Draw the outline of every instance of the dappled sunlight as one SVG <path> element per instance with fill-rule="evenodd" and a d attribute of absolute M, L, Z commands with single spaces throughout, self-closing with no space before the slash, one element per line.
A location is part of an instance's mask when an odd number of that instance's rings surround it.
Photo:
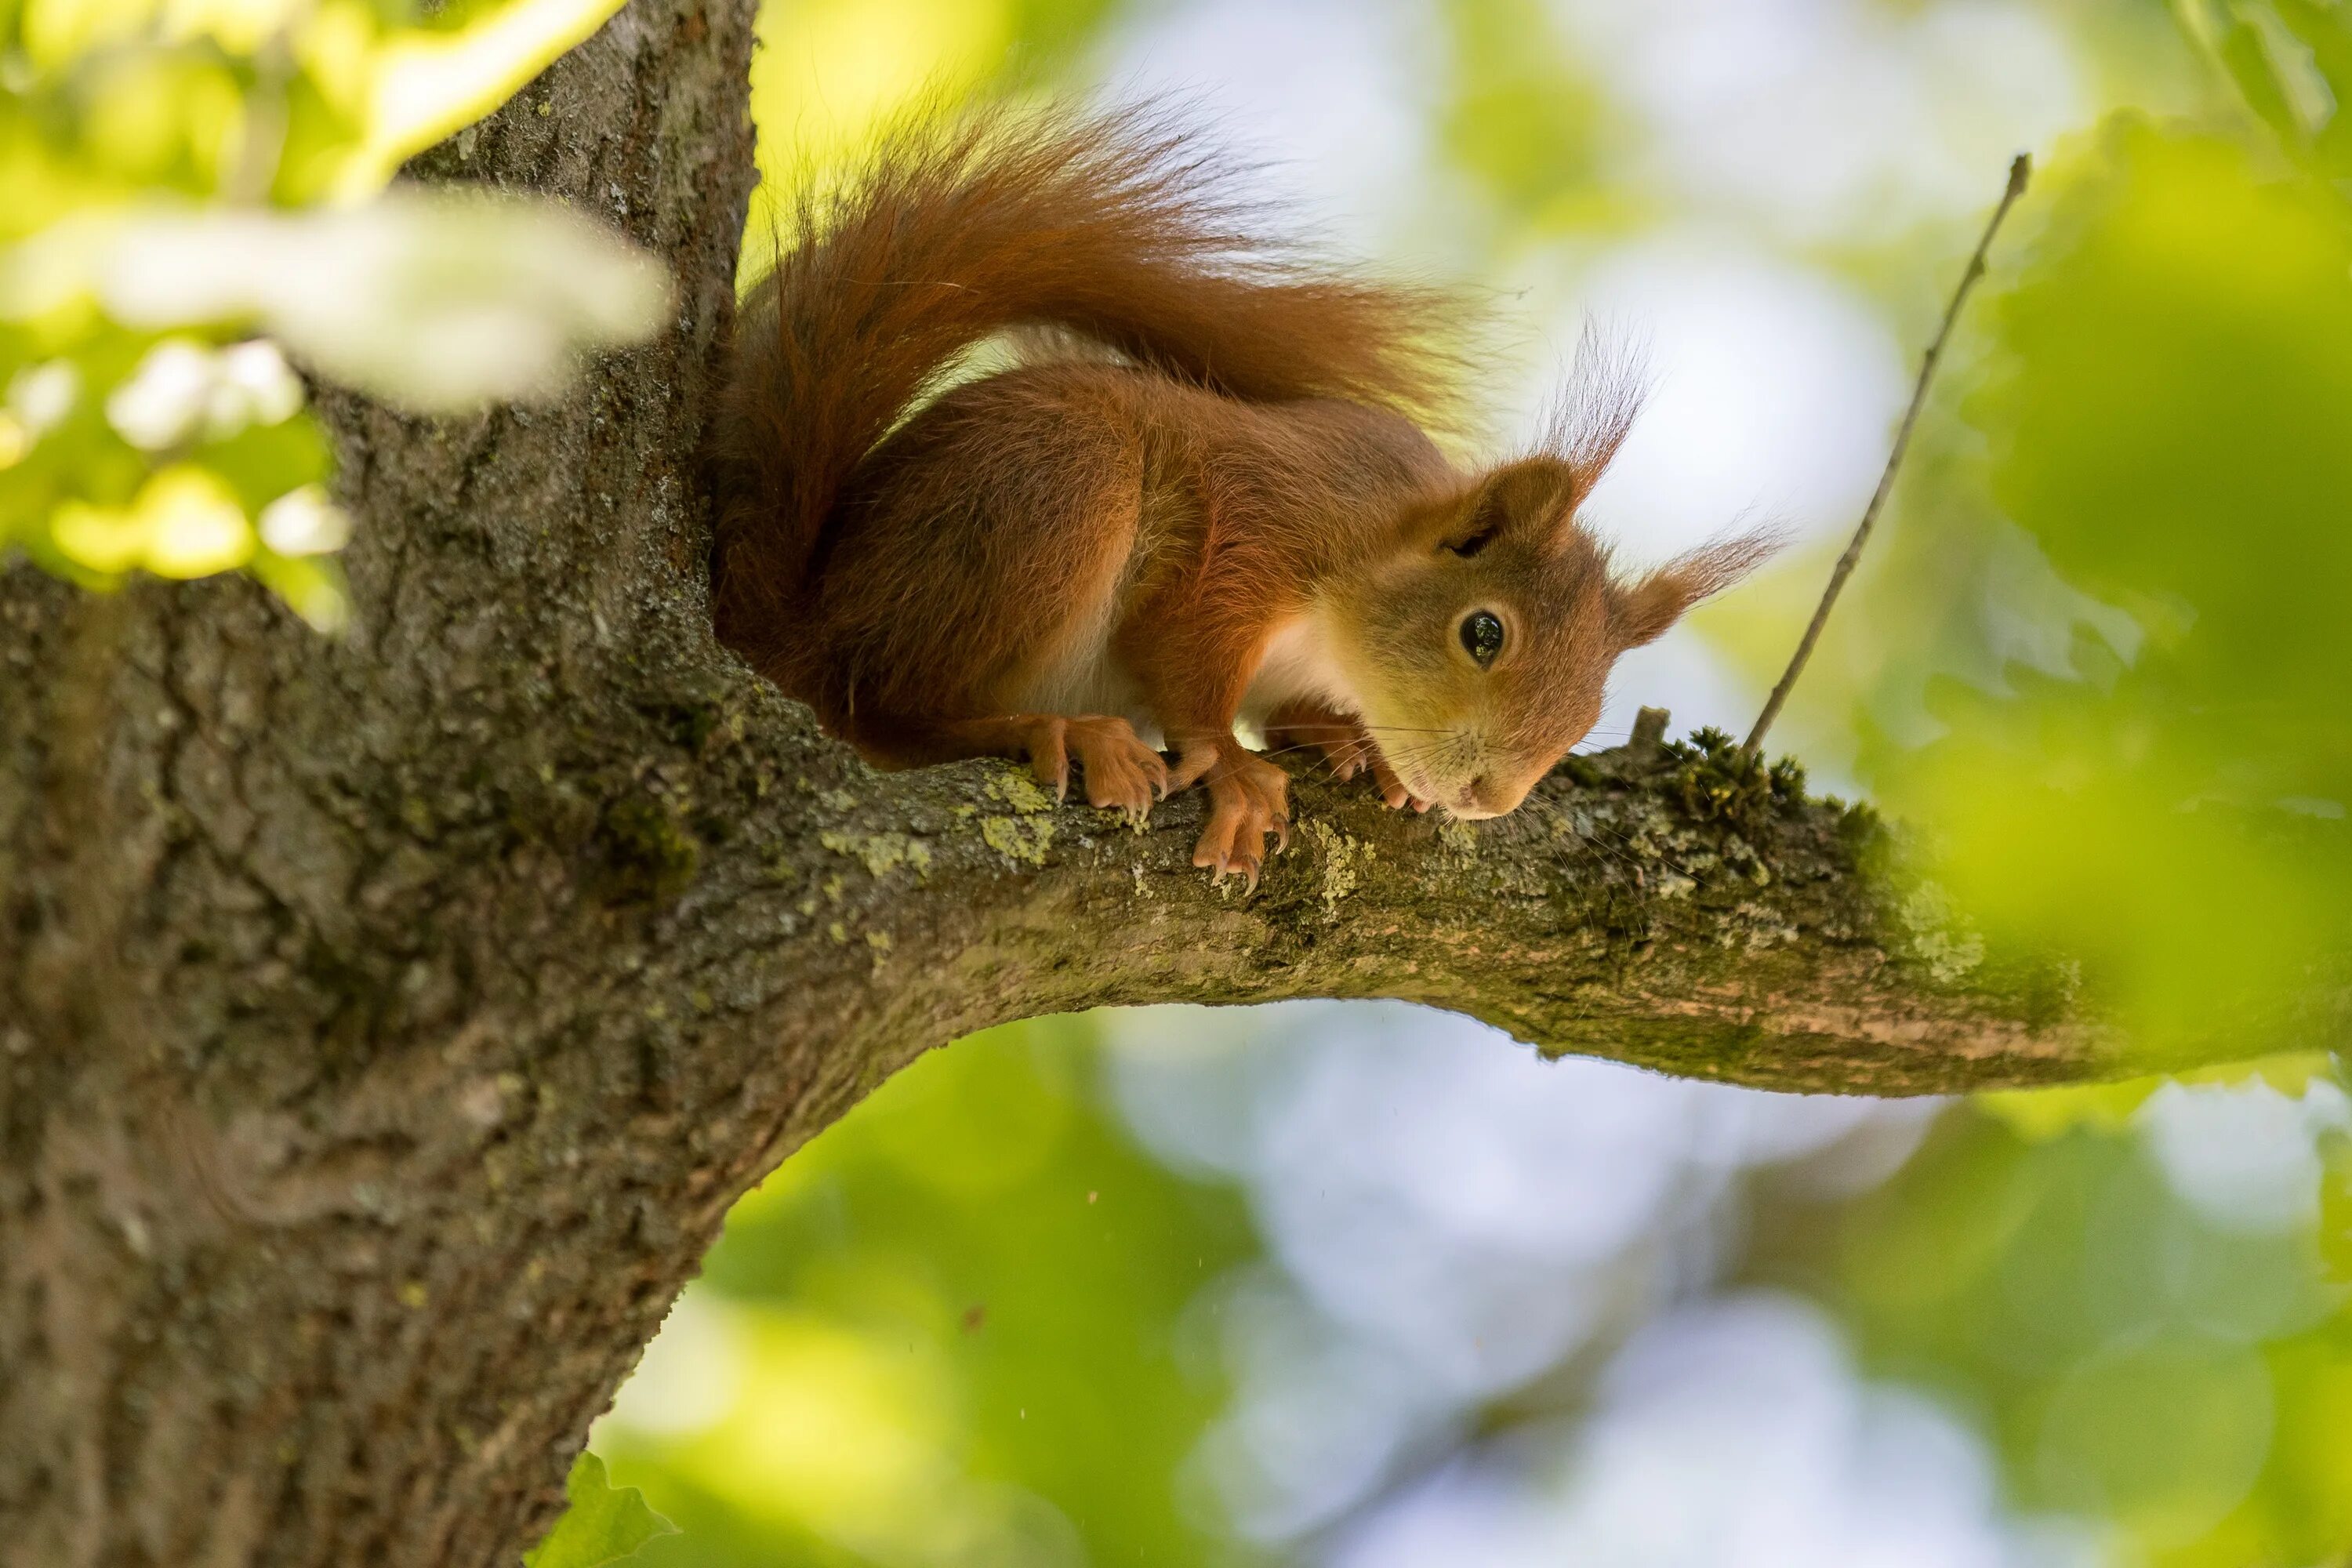
<path fill-rule="evenodd" d="M 777 0 L 761 7 L 751 78 L 751 113 L 761 132 L 759 147 L 762 183 L 753 195 L 739 270 L 744 280 L 758 276 L 772 263 L 780 193 L 822 190 L 824 179 L 899 115 L 926 100 L 958 101 L 994 73 L 1013 33 L 1015 6 L 1011 0 Z"/>

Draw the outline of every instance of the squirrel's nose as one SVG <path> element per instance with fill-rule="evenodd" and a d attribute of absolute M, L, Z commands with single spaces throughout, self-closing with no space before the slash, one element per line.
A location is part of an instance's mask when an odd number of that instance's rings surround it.
<path fill-rule="evenodd" d="M 1481 774 L 1475 778 L 1465 791 L 1460 809 L 1474 810 L 1483 816 L 1499 816 L 1508 812 L 1517 805 L 1523 792 L 1514 788 L 1508 780 L 1498 780 L 1492 775 Z"/>

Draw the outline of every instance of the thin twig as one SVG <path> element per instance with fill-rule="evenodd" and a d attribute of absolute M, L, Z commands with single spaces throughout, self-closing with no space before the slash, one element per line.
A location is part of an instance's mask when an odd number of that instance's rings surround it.
<path fill-rule="evenodd" d="M 1898 429 L 1885 469 L 1852 539 L 1837 563 L 1813 616 L 1786 670 L 1773 690 L 1742 747 L 1743 755 L 1755 755 L 1811 654 L 1840 591 L 1853 570 L 1881 508 L 1891 490 L 1948 339 L 1976 281 L 1984 274 L 1989 250 L 2007 214 L 2027 186 L 2031 159 L 2021 153 L 2013 160 L 2004 191 L 1950 300 L 1936 335 L 1927 349 L 1912 396 Z"/>

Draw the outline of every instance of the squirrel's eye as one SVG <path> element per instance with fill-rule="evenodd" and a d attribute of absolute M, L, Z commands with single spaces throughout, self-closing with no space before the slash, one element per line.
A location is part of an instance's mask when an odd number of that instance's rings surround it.
<path fill-rule="evenodd" d="M 1490 666 L 1502 648 L 1505 639 L 1504 627 L 1498 617 L 1489 611 L 1480 610 L 1472 613 L 1460 624 L 1459 636 L 1463 647 L 1482 668 Z"/>

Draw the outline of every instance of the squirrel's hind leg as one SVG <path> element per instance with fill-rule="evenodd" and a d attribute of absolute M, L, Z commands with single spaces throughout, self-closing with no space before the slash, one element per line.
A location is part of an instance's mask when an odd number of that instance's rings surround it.
<path fill-rule="evenodd" d="M 1066 799 L 1073 757 L 1081 770 L 1085 796 L 1094 807 L 1120 810 L 1138 822 L 1146 817 L 1155 798 L 1164 798 L 1169 791 L 1169 768 L 1160 754 L 1144 742 L 1124 717 L 1030 712 L 892 727 L 887 742 L 877 736 L 861 737 L 861 749 L 885 761 L 919 764 L 992 755 L 1026 761 L 1040 783 Z"/>

